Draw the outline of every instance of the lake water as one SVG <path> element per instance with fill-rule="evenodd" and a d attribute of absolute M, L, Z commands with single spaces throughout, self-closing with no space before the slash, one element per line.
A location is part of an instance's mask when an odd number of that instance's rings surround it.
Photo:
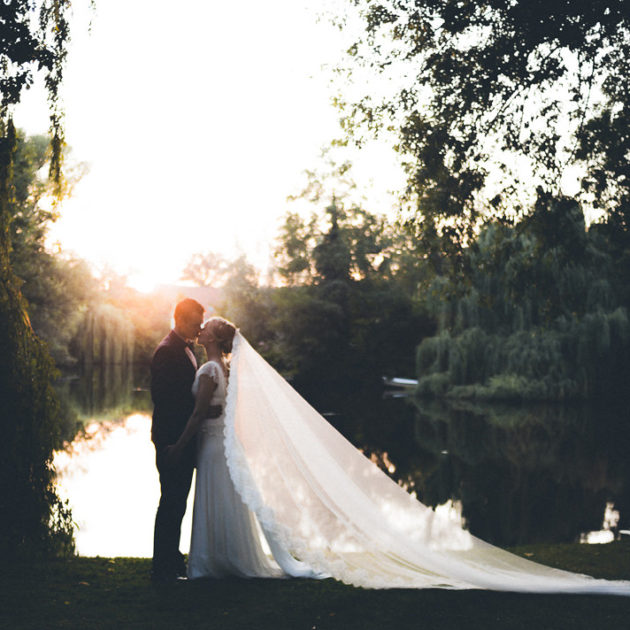
<path fill-rule="evenodd" d="M 377 385 L 360 391 L 332 389 L 305 391 L 304 395 L 330 422 L 379 466 L 428 505 L 458 510 L 460 519 L 476 535 L 498 545 L 579 540 L 601 542 L 612 540 L 616 531 L 629 529 L 630 499 L 630 422 L 627 406 L 519 407 L 466 404 L 448 405 L 386 395 Z M 150 435 L 151 402 L 146 387 L 146 370 L 133 372 L 111 369 L 66 381 L 60 386 L 65 404 L 84 427 L 66 449 L 55 456 L 60 494 L 69 499 L 77 527 L 77 551 L 82 555 L 151 557 L 153 523 L 160 492 Z M 192 492 L 182 531 L 182 550 L 189 545 Z"/>
<path fill-rule="evenodd" d="M 102 556 L 151 557 L 153 527 L 155 512 L 159 498 L 159 478 L 154 464 L 155 452 L 150 439 L 151 417 L 145 413 L 134 413 L 115 423 L 90 423 L 86 429 L 86 437 L 77 440 L 68 451 L 56 453 L 55 464 L 59 478 L 60 495 L 70 501 L 74 521 L 77 525 L 76 540 L 78 554 L 88 556 Z M 188 509 L 182 531 L 182 550 L 189 547 L 192 509 Z"/>

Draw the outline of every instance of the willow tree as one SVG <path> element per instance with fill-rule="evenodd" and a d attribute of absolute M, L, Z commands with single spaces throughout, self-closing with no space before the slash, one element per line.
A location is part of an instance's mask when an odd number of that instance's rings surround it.
<path fill-rule="evenodd" d="M 73 346 L 73 350 L 82 366 L 90 369 L 95 365 L 102 367 L 109 365 L 118 365 L 127 366 L 133 361 L 134 333 L 134 327 L 126 313 L 112 304 L 98 303 L 87 308 L 78 327 Z"/>
<path fill-rule="evenodd" d="M 0 453 L 0 551 L 5 558 L 28 551 L 48 551 L 72 545 L 72 532 L 69 514 L 56 495 L 53 483 L 52 454 L 58 435 L 58 402 L 51 385 L 54 374 L 54 366 L 46 347 L 35 335 L 30 324 L 24 299 L 20 291 L 20 282 L 12 269 L 10 229 L 15 210 L 13 179 L 13 161 L 17 139 L 11 113 L 39 72 L 43 73 L 48 96 L 51 138 L 50 175 L 60 193 L 62 185 L 61 162 L 63 143 L 62 118 L 59 95 L 69 38 L 68 20 L 69 0 L 46 0 L 36 3 L 29 0 L 12 0 L 0 4 L 0 329 L 0 399 L 2 403 Z"/>
<path fill-rule="evenodd" d="M 606 398 L 614 401 L 625 393 L 630 371 L 630 319 L 617 291 L 615 279 L 618 272 L 610 253 L 605 231 L 595 228 L 586 231 L 582 209 L 571 199 L 549 197 L 539 199 L 532 215 L 513 227 L 497 221 L 487 225 L 465 253 L 469 274 L 466 282 L 441 278 L 426 296 L 438 316 L 440 327 L 436 336 L 423 340 L 417 351 L 419 390 L 422 394 L 463 398 L 553 400 Z"/>
<path fill-rule="evenodd" d="M 568 193 L 560 187 L 565 175 L 581 171 L 583 197 L 609 216 L 621 216 L 616 227 L 627 231 L 630 196 L 628 165 L 630 110 L 630 0 L 604 0 L 600 2 L 574 2 L 563 0 L 355 0 L 363 26 L 342 68 L 357 85 L 354 96 L 344 103 L 346 130 L 356 139 L 389 127 L 398 135 L 398 148 L 407 161 L 409 191 L 416 204 L 416 223 L 429 246 L 441 241 L 441 253 L 454 252 L 471 239 L 480 216 L 487 213 L 520 216 L 530 205 L 537 184 L 548 194 Z M 373 81 L 374 72 L 381 80 Z"/>

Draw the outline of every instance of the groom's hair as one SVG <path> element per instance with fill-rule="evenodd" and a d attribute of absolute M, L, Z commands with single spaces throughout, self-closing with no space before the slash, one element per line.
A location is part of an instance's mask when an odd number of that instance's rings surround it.
<path fill-rule="evenodd" d="M 200 314 L 203 318 L 204 308 L 200 303 L 195 300 L 190 298 L 187 298 L 180 301 L 175 307 L 174 316 L 175 322 L 181 321 L 183 319 L 189 319 L 192 314 Z"/>

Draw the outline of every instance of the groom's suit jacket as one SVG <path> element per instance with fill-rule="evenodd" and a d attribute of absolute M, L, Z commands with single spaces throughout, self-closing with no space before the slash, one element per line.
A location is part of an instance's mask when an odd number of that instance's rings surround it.
<path fill-rule="evenodd" d="M 194 408 L 194 398 L 191 390 L 196 370 L 186 351 L 186 343 L 172 330 L 159 344 L 153 356 L 151 364 L 151 393 L 154 406 L 152 425 L 152 440 L 159 449 L 176 442 L 183 431 Z"/>

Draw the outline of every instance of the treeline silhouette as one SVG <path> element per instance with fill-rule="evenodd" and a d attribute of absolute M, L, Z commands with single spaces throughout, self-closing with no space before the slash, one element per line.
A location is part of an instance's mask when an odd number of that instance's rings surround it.
<path fill-rule="evenodd" d="M 492 220 L 482 228 L 477 238 L 463 253 L 464 272 L 457 276 L 436 278 L 428 294 L 431 304 L 430 311 L 437 317 L 439 329 L 436 335 L 423 340 L 416 353 L 420 395 L 493 400 L 553 400 L 617 398 L 625 394 L 630 371 L 630 323 L 628 318 L 629 296 L 626 264 L 629 248 L 617 248 L 618 235 L 610 222 L 597 223 L 586 230 L 582 209 L 574 200 L 541 194 L 532 213 L 515 225 Z"/>

